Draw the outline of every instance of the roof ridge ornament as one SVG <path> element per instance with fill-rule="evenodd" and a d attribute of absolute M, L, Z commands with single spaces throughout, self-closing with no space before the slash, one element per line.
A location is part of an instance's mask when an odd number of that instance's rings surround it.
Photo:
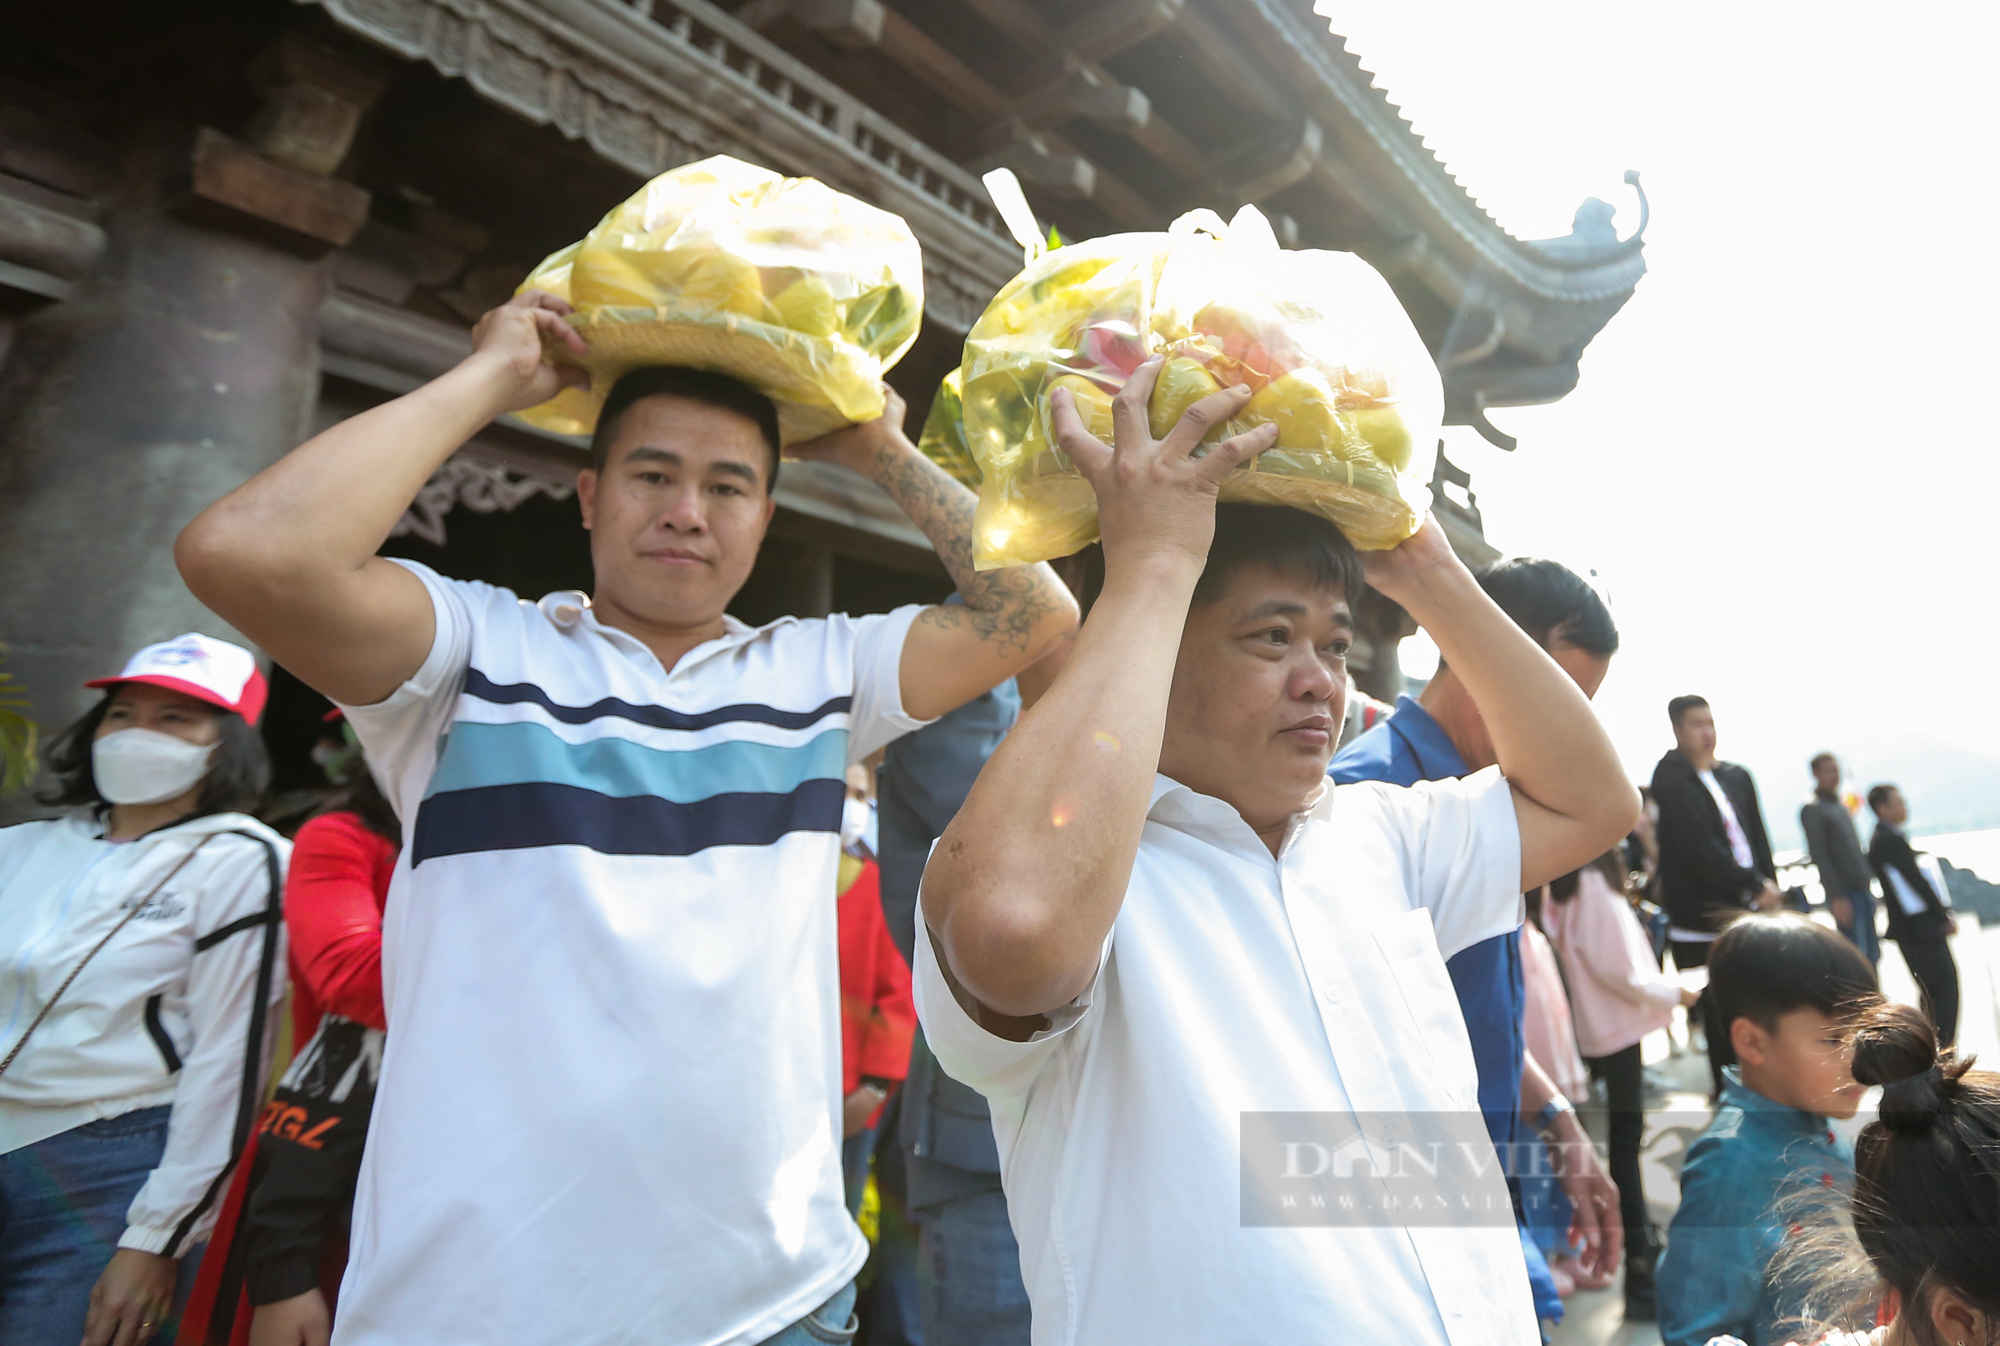
<path fill-rule="evenodd" d="M 1634 188 L 1639 200 L 1641 215 L 1639 226 L 1627 239 L 1619 240 L 1614 222 L 1617 208 L 1599 198 L 1589 197 L 1577 209 L 1570 234 L 1559 238 L 1522 241 L 1549 262 L 1563 269 L 1583 269 L 1601 266 L 1637 254 L 1643 247 L 1643 236 L 1650 222 L 1650 204 L 1637 170 L 1626 170 L 1623 181 Z"/>
<path fill-rule="evenodd" d="M 1626 242 L 1630 244 L 1637 244 L 1641 241 L 1650 221 L 1650 204 L 1640 180 L 1640 171 L 1635 169 L 1627 169 L 1622 178 L 1626 184 L 1633 186 L 1638 197 L 1641 211 L 1641 218 L 1638 227 Z"/>

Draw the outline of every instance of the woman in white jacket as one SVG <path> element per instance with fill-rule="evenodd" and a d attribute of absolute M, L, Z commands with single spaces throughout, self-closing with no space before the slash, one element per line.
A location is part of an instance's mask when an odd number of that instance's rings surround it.
<path fill-rule="evenodd" d="M 106 696 L 50 746 L 57 788 L 44 802 L 73 806 L 69 817 L 0 829 L 0 1310 L 0 1341 L 12 1346 L 142 1346 L 166 1329 L 181 1257 L 206 1234 L 230 1164 L 254 1125 L 283 985 L 282 875 L 289 844 L 247 814 L 269 782 L 269 760 L 255 726 L 266 687 L 248 650 L 193 634 L 140 651 L 119 676 L 90 683 Z"/>

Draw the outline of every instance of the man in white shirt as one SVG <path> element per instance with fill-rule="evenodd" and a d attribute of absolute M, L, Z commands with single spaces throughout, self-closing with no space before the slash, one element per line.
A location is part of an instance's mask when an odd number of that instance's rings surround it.
<path fill-rule="evenodd" d="M 1486 597 L 1432 522 L 1400 548 L 1366 557 L 1367 580 L 1422 622 L 1486 713 L 1499 767 L 1409 789 L 1324 779 L 1341 720 L 1360 566 L 1333 526 L 1295 510 L 1214 503 L 1222 476 L 1272 442 L 1268 426 L 1193 453 L 1250 395 L 1240 386 L 1206 398 L 1162 441 L 1149 435 L 1145 408 L 1159 365 L 1149 361 L 1114 399 L 1115 450 L 1085 434 L 1065 393 L 1055 399 L 1058 440 L 1098 493 L 1106 569 L 1103 590 L 1053 687 L 1000 746 L 934 851 L 924 881 L 916 992 L 927 1038 L 943 1066 L 989 1096 L 1039 1344 L 1345 1340 L 1528 1346 L 1539 1338 L 1510 1208 L 1478 1109 L 1472 1052 L 1443 958 L 1520 922 L 1520 893 L 1600 855 L 1636 818 L 1638 799 L 1577 684 Z"/>
<path fill-rule="evenodd" d="M 334 1338 L 341 1346 L 506 1342 L 537 1346 L 744 1346 L 769 1340 L 843 1340 L 865 1244 L 845 1210 L 838 1145 L 841 1071 L 834 897 L 847 764 L 1012 676 L 1074 629 L 1075 604 L 1045 566 L 975 573 L 969 555 L 974 496 L 924 459 L 901 433 L 902 403 L 891 392 L 885 417 L 790 450 L 862 472 L 897 500 L 955 576 L 965 605 L 747 627 L 724 612 L 750 572 L 772 512 L 779 430 L 770 400 L 730 378 L 686 369 L 635 370 L 611 388 L 577 492 L 593 547 L 594 594 L 551 594 L 539 604 L 374 555 L 419 488 L 460 443 L 497 415 L 545 401 L 576 374 L 544 359 L 543 340 L 581 348 L 560 301 L 529 293 L 481 320 L 472 356 L 433 383 L 327 430 L 211 508 L 184 533 L 176 555 L 192 590 L 346 712 L 407 829 L 384 920 L 384 983 L 389 1033 Z"/>

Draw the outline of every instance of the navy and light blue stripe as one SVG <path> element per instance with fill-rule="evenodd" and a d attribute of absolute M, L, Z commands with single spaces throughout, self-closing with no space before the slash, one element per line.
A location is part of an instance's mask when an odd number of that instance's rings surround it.
<path fill-rule="evenodd" d="M 685 856 L 716 846 L 764 846 L 796 831 L 838 832 L 842 812 L 848 731 L 843 721 L 789 746 L 730 739 L 685 749 L 655 747 L 611 735 L 573 743 L 537 720 L 500 723 L 460 720 L 452 725 L 411 834 L 412 865 L 440 856 L 577 844 L 606 854 Z M 849 710 L 850 697 L 834 698 L 812 711 L 788 711 L 757 704 L 741 704 L 693 714 L 606 698 L 587 707 L 561 706 L 532 684 L 495 685 L 476 670 L 468 670 L 465 695 L 492 704 L 532 704 L 561 724 L 578 725 L 614 718 L 657 729 L 700 730 L 734 722 L 804 730 Z"/>
<path fill-rule="evenodd" d="M 616 718 L 659 729 L 692 731 L 732 722 L 764 724 L 786 729 L 805 729 L 832 715 L 850 711 L 853 699 L 848 696 L 835 697 L 809 711 L 786 711 L 755 703 L 732 705 L 693 714 L 654 705 L 637 705 L 615 698 L 605 698 L 586 707 L 569 707 L 553 701 L 544 690 L 530 683 L 496 684 L 474 668 L 468 669 L 463 695 L 494 704 L 532 704 L 540 707 L 559 723 L 580 724 L 603 718 Z"/>

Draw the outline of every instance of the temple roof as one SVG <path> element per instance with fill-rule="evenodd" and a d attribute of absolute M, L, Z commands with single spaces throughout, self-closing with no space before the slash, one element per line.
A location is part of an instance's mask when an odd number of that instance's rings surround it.
<path fill-rule="evenodd" d="M 728 152 L 827 180 L 906 215 L 926 246 L 931 318 L 963 330 L 1020 259 L 979 186 L 978 172 L 1002 164 L 1017 171 L 1037 212 L 1071 238 L 1162 226 L 1185 208 L 1259 203 L 1289 244 L 1354 250 L 1384 271 L 1418 324 L 1447 378 L 1448 418 L 1512 445 L 1485 423 L 1484 408 L 1554 402 L 1574 387 L 1581 351 L 1632 293 L 1645 268 L 1640 236 L 1618 241 L 1605 202 L 1585 202 L 1572 235 L 1551 241 L 1513 238 L 1457 182 L 1307 0 L 733 0 L 722 6 L 699 0 L 317 0 L 341 25 L 465 80 L 490 100 L 567 133 L 629 170 L 647 175 L 704 153 Z"/>

